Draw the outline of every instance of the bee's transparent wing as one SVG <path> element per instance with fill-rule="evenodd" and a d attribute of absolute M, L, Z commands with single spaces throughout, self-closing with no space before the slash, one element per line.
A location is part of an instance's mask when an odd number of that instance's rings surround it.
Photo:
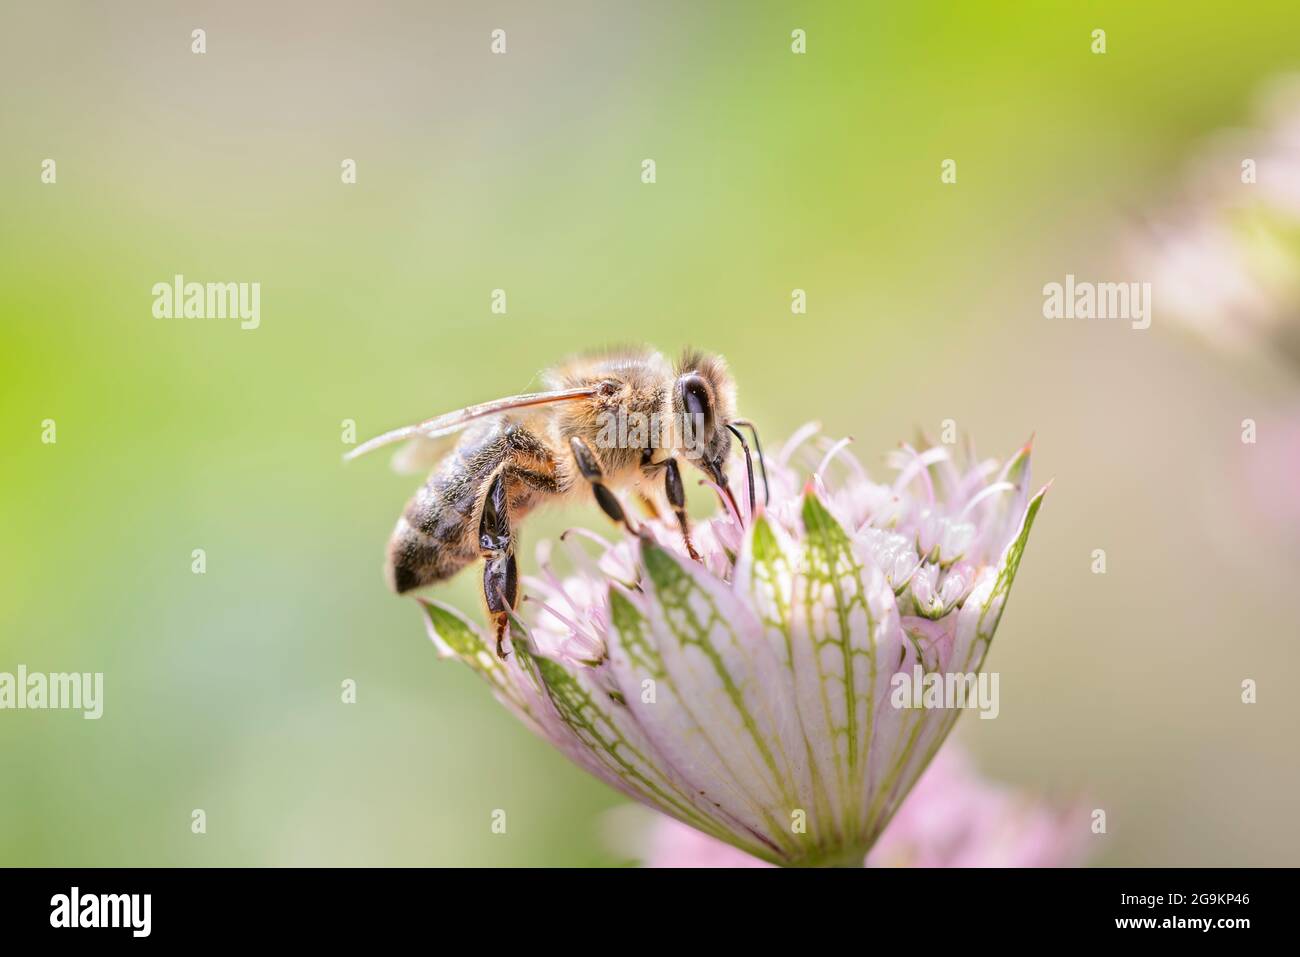
<path fill-rule="evenodd" d="M 413 444 L 420 447 L 420 451 L 413 453 L 413 461 L 419 461 L 432 450 L 435 455 L 439 447 L 445 448 L 444 444 L 437 441 L 457 433 L 475 420 L 517 409 L 587 398 L 597 393 L 596 386 L 544 392 L 521 394 L 471 406 L 418 423 L 393 430 L 368 440 L 346 454 L 344 460 L 351 460 L 379 448 L 399 442 L 415 439 L 422 440 Z M 396 468 L 400 459 L 405 466 L 404 456 L 398 456 L 394 463 Z"/>
<path fill-rule="evenodd" d="M 446 455 L 455 444 L 455 433 L 433 438 L 418 435 L 408 440 L 395 451 L 390 461 L 392 469 L 399 474 L 426 474 L 435 467 Z"/>

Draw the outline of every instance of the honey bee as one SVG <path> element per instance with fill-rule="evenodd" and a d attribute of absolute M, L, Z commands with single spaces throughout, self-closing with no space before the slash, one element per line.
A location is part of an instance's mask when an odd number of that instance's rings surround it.
<path fill-rule="evenodd" d="M 497 655 L 506 657 L 504 642 L 509 616 L 518 601 L 517 545 L 519 524 L 539 505 L 589 492 L 608 517 L 635 535 L 637 531 L 615 490 L 634 489 L 652 512 L 657 512 L 654 490 L 661 481 L 663 498 L 676 517 L 690 557 L 699 558 L 692 543 L 679 457 L 698 467 L 721 491 L 740 516 L 725 470 L 734 437 L 745 452 L 751 517 L 754 512 L 753 466 L 749 448 L 738 426 L 751 430 L 766 484 L 766 471 L 756 429 L 749 421 L 735 418 L 736 388 L 722 357 L 688 350 L 674 366 L 658 351 L 635 349 L 575 358 L 544 373 L 545 390 L 486 402 L 391 431 L 365 442 L 345 456 L 348 460 L 392 443 L 409 442 L 393 463 L 401 470 L 432 469 L 426 482 L 408 502 L 389 540 L 385 573 L 390 589 L 399 594 L 446 580 L 480 557 L 484 560 L 483 589 L 488 614 L 496 629 Z"/>

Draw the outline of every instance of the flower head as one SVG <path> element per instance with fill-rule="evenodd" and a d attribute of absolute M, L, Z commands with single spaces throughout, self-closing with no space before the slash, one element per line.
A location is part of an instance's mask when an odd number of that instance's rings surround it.
<path fill-rule="evenodd" d="M 1154 214 L 1127 241 L 1130 260 L 1143 276 L 1150 277 L 1163 312 L 1224 352 L 1267 357 L 1300 374 L 1300 74 L 1274 80 L 1259 99 L 1258 123 L 1250 129 L 1220 133 L 1195 156 L 1178 197 Z"/>
<path fill-rule="evenodd" d="M 868 867 L 1063 867 L 1081 864 L 1086 855 L 1086 816 L 1077 806 L 1054 804 L 981 778 L 967 754 L 954 743 L 941 749 L 863 862 Z M 633 817 L 630 806 L 611 813 L 610 842 L 651 867 L 762 867 L 767 863 L 672 819 L 640 811 Z"/>
<path fill-rule="evenodd" d="M 902 448 L 888 458 L 897 475 L 887 485 L 873 482 L 840 441 L 806 474 L 790 462 L 808 448 L 805 430 L 767 465 L 770 501 L 754 515 L 738 514 L 726 496 L 726 513 L 698 525 L 693 533 L 700 562 L 688 558 L 677 526 L 653 519 L 611 546 L 589 532 L 566 536 L 574 570 L 562 576 L 553 571 L 551 545 L 541 547 L 541 576 L 524 580 L 526 600 L 512 627 L 513 655 L 503 663 L 493 655 L 491 636 L 448 607 L 422 600 L 431 635 L 442 652 L 472 665 L 523 720 L 581 766 L 633 798 L 765 861 L 786 865 L 861 861 L 940 746 L 960 711 L 892 706 L 891 679 L 914 671 L 975 673 L 981 670 L 1045 489 L 1030 498 L 1028 446 L 1003 465 L 987 460 L 959 470 L 948 447 Z M 602 543 L 595 555 L 577 543 L 580 537 Z"/>

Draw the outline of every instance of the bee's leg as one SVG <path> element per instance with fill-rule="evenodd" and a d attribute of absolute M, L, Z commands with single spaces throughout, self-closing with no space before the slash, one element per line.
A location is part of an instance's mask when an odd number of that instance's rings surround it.
<path fill-rule="evenodd" d="M 643 490 L 638 490 L 637 496 L 645 515 L 653 519 L 661 519 L 661 513 L 658 505 L 654 499 Z M 652 478 L 661 464 L 653 462 L 653 449 L 647 449 L 642 453 L 641 464 L 643 474 Z"/>
<path fill-rule="evenodd" d="M 483 507 L 480 523 L 479 540 L 480 552 L 485 560 L 483 585 L 488 611 L 496 626 L 497 657 L 505 658 L 504 640 L 510 612 L 515 606 L 518 593 L 518 579 L 514 548 L 515 542 L 510 525 L 509 506 L 504 469 L 493 476 Z"/>
<path fill-rule="evenodd" d="M 685 493 L 679 469 L 675 459 L 669 457 L 664 464 L 665 478 L 665 489 L 668 501 L 677 517 L 688 553 L 693 560 L 700 561 L 700 557 L 696 551 L 691 540 L 688 520 L 685 508 Z"/>
<path fill-rule="evenodd" d="M 512 553 L 501 557 L 488 559 L 485 564 L 484 575 L 484 590 L 489 610 L 496 627 L 496 652 L 499 658 L 504 659 L 509 656 L 504 647 L 504 639 L 509 620 L 509 612 L 513 609 L 517 596 L 517 570 L 516 559 Z"/>
<path fill-rule="evenodd" d="M 636 531 L 627 517 L 618 499 L 604 483 L 604 474 L 600 462 L 595 453 L 580 436 L 572 436 L 570 444 L 578 470 L 591 486 L 596 500 L 604 512 L 614 521 L 623 525 L 629 533 L 635 535 Z"/>
<path fill-rule="evenodd" d="M 654 500 L 649 496 L 642 492 L 637 495 L 643 511 L 649 518 L 656 519 L 660 518 L 661 514 L 658 506 Z"/>

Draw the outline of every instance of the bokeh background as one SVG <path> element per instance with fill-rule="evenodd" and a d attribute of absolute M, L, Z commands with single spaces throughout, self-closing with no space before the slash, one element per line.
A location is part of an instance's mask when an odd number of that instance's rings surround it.
<path fill-rule="evenodd" d="M 622 800 L 519 727 L 465 668 L 436 660 L 414 604 L 388 595 L 378 571 L 390 526 L 418 480 L 390 473 L 381 457 L 342 465 L 341 421 L 354 418 L 361 435 L 536 384 L 539 369 L 576 350 L 629 339 L 723 351 L 769 444 L 811 418 L 844 435 L 880 476 L 886 448 L 949 417 L 988 454 L 1003 455 L 1036 432 L 1036 475 L 1055 478 L 989 662 L 1002 676 L 999 720 L 963 720 L 958 731 L 989 775 L 1035 792 L 1086 796 L 1110 818 L 1092 859 L 1106 865 L 1297 864 L 1300 855 L 1295 544 L 1234 479 L 1256 447 L 1240 443 L 1240 420 L 1286 410 L 1296 387 L 1282 375 L 1224 360 L 1156 315 L 1153 326 L 1044 320 L 1041 287 L 1070 273 L 1098 280 L 1139 279 L 1116 258 L 1116 236 L 1174 184 L 1186 159 L 1211 132 L 1245 122 L 1260 85 L 1300 65 L 1300 9 L 1293 3 L 846 4 L 8 3 L 0 13 L 0 529 L 0 670 L 104 671 L 105 716 L 96 723 L 69 712 L 0 712 L 0 864 L 616 864 L 599 819 Z M 262 327 L 243 332 L 234 321 L 153 319 L 151 285 L 173 277 L 262 283 Z M 604 528 L 594 509 L 575 508 L 528 523 L 526 546 L 571 524 Z M 468 574 L 440 596 L 477 615 L 476 582 Z M 490 832 L 493 808 L 508 809 L 509 834 Z M 1243 678 L 1259 682 L 1258 704 L 1239 702 Z M 508 54 L 489 53 L 492 29 L 507 30 Z M 490 313 L 491 289 L 507 290 L 508 314 Z M 790 313 L 793 288 L 808 290 L 808 314 Z M 790 53 L 793 28 L 807 30 L 808 54 Z M 958 183 L 940 184 L 943 159 L 958 161 Z M 358 183 L 340 183 L 342 159 L 357 160 Z M 207 30 L 207 54 L 190 53 L 192 29 Z M 1107 54 L 1090 53 L 1092 29 L 1107 30 Z M 58 444 L 40 443 L 43 419 L 57 420 Z M 207 550 L 207 574 L 191 574 L 192 549 Z M 1107 550 L 1108 574 L 1091 574 L 1094 548 Z M 207 834 L 190 833 L 193 808 L 207 811 Z M 43 159 L 57 160 L 57 184 L 40 183 Z M 657 161 L 657 183 L 640 183 L 642 159 Z M 339 700 L 346 678 L 358 682 L 357 704 Z"/>

